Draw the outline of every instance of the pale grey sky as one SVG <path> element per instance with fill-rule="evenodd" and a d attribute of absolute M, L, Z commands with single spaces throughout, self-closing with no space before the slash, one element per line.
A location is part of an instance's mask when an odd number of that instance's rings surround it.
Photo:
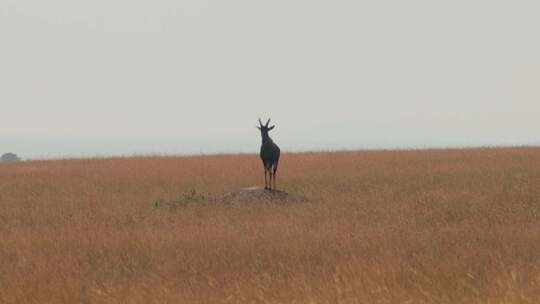
<path fill-rule="evenodd" d="M 271 117 L 277 126 L 271 135 L 284 150 L 359 148 L 427 147 L 520 144 L 540 144 L 540 128 L 540 1 L 417 0 L 359 1 L 151 0 L 0 0 L 0 153 L 12 151 L 23 157 L 55 157 L 145 153 L 180 153 L 249 152 L 258 150 L 260 136 L 255 126 L 259 117 Z"/>

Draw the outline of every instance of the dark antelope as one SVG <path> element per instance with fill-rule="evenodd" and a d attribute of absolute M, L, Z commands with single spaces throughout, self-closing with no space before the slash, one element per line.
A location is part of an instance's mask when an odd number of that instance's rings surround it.
<path fill-rule="evenodd" d="M 263 163 L 264 168 L 265 180 L 265 189 L 270 189 L 268 190 L 276 189 L 276 171 L 277 171 L 280 154 L 280 149 L 273 141 L 269 136 L 268 133 L 270 130 L 274 129 L 275 126 L 268 127 L 270 120 L 269 118 L 264 126 L 259 118 L 259 125 L 257 128 L 260 130 L 262 138 L 262 143 L 260 151 L 260 157 Z M 273 188 L 272 185 L 272 179 L 273 181 Z M 268 179 L 266 178 L 268 173 Z"/>

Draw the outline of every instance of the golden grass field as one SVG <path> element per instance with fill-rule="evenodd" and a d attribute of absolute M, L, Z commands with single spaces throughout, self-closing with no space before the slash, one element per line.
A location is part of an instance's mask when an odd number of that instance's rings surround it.
<path fill-rule="evenodd" d="M 137 157 L 0 163 L 0 303 L 540 303 L 540 147 L 435 150 L 284 153 L 278 173 L 278 188 L 308 197 L 310 202 L 279 204 L 261 201 L 228 204 L 220 203 L 219 198 L 226 192 L 264 183 L 262 167 L 256 155 L 230 155 L 175 157 Z"/>

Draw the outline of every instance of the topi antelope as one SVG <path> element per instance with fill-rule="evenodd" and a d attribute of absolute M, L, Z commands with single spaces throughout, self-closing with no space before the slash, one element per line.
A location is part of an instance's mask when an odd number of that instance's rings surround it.
<path fill-rule="evenodd" d="M 280 155 L 280 149 L 273 141 L 269 136 L 268 133 L 270 130 L 274 129 L 275 125 L 268 127 L 270 120 L 269 118 L 265 125 L 263 125 L 259 117 L 259 126 L 257 126 L 261 133 L 262 139 L 262 143 L 260 151 L 260 157 L 263 163 L 264 168 L 265 180 L 265 189 L 271 190 L 276 188 L 276 177 L 275 175 L 278 167 L 278 163 Z M 273 188 L 272 185 L 272 179 L 273 181 Z M 267 177 L 267 172 L 268 174 L 268 180 Z"/>

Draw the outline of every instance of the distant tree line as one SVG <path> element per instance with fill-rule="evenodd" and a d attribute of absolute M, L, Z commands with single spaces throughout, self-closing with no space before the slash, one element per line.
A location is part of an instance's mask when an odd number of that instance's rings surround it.
<path fill-rule="evenodd" d="M 19 161 L 20 159 L 15 153 L 7 152 L 9 153 L 4 153 L 0 158 L 1 161 Z"/>

